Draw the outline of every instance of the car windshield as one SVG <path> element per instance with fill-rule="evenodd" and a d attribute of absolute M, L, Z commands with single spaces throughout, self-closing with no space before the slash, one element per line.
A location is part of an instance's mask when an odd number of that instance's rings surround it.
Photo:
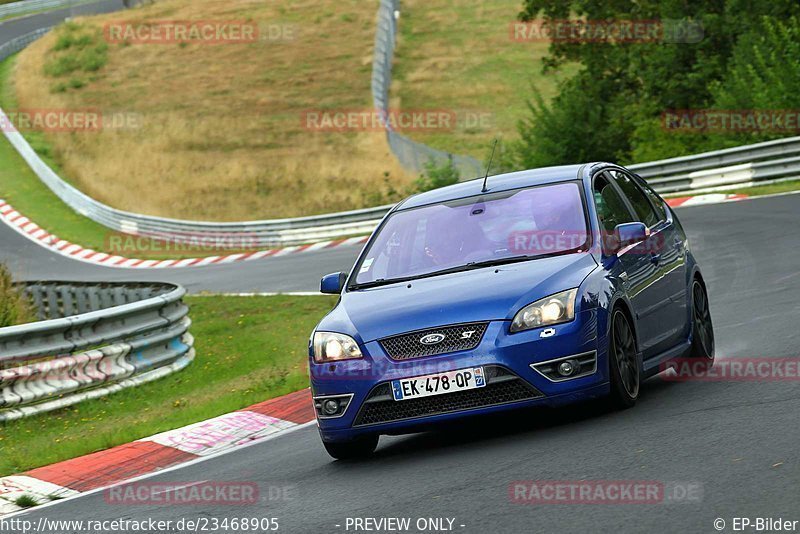
<path fill-rule="evenodd" d="M 355 281 L 356 286 L 427 276 L 442 272 L 528 259 L 533 257 L 579 251 L 585 248 L 588 238 L 581 188 L 577 182 L 565 182 L 472 197 L 400 211 L 390 216 L 362 258 Z"/>

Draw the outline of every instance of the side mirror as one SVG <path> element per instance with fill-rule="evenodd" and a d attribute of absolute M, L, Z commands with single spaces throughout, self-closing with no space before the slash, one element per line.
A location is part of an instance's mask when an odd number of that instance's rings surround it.
<path fill-rule="evenodd" d="M 618 250 L 632 244 L 644 241 L 647 237 L 647 228 L 642 222 L 633 222 L 631 223 L 625 223 L 616 226 L 614 232 L 615 238 L 617 242 L 617 250 Z"/>
<path fill-rule="evenodd" d="M 340 294 L 344 288 L 347 278 L 347 273 L 342 272 L 325 275 L 321 280 L 320 292 L 324 294 Z"/>

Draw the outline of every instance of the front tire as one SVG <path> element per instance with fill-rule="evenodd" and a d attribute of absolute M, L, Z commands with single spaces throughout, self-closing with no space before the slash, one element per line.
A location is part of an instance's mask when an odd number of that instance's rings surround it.
<path fill-rule="evenodd" d="M 609 398 L 612 407 L 619 409 L 626 409 L 632 407 L 636 404 L 639 392 L 641 375 L 634 334 L 627 316 L 622 310 L 617 309 L 612 313 L 608 355 L 611 390 Z"/>
<path fill-rule="evenodd" d="M 377 447 L 379 439 L 379 435 L 362 436 L 353 440 L 341 442 L 327 442 L 323 441 L 323 445 L 330 456 L 338 460 L 352 460 L 366 457 L 372 454 Z"/>

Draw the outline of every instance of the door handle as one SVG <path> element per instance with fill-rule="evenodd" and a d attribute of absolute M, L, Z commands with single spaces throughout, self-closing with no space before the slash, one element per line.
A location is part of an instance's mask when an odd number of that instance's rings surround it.
<path fill-rule="evenodd" d="M 661 257 L 661 255 L 659 254 L 651 254 L 650 260 L 652 264 L 658 265 L 660 261 Z"/>
<path fill-rule="evenodd" d="M 673 247 L 677 249 L 679 249 L 683 248 L 683 241 L 680 239 L 675 239 L 673 243 Z"/>

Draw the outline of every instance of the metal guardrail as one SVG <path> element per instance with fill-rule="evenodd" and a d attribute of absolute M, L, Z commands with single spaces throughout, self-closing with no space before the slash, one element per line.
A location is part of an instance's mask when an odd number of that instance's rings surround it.
<path fill-rule="evenodd" d="M 44 35 L 51 30 L 51 27 L 45 27 L 26 34 L 0 45 L 0 61 L 2 61 L 25 48 L 30 44 Z"/>
<path fill-rule="evenodd" d="M 800 154 L 800 137 L 790 137 L 754 144 L 741 146 L 709 152 L 643 163 L 628 165 L 627 168 L 635 171 L 643 177 L 659 177 L 719 167 L 724 167 L 740 163 L 747 163 L 777 157 Z"/>
<path fill-rule="evenodd" d="M 628 165 L 627 167 L 646 179 L 659 193 L 673 193 L 713 187 L 744 184 L 778 178 L 800 176 L 800 137 L 789 137 L 765 142 L 674 158 L 638 164 Z"/>
<path fill-rule="evenodd" d="M 35 173 L 60 199 L 77 212 L 113 230 L 129 234 L 153 237 L 180 243 L 215 242 L 220 247 L 242 248 L 241 243 L 247 243 L 248 248 L 288 246 L 370 233 L 392 206 L 385 206 L 307 217 L 226 223 L 189 221 L 150 216 L 118 210 L 95 200 L 64 181 L 39 157 L 20 133 L 5 127 L 3 133 Z M 673 193 L 726 185 L 745 185 L 763 180 L 800 176 L 800 137 L 793 137 L 756 144 L 627 166 L 649 181 L 659 193 Z M 372 89 L 375 107 L 387 110 L 396 23 L 395 12 L 399 0 L 381 0 L 378 24 L 385 29 L 377 31 L 373 70 Z M 417 163 L 424 164 L 424 146 L 390 130 L 387 135 L 399 158 L 418 158 Z M 0 45 L 0 61 L 20 50 L 48 31 L 42 29 Z M 466 170 L 471 164 L 454 157 L 455 166 Z M 474 171 L 462 171 L 463 176 L 475 175 Z M 0 109 L 0 121 L 8 121 Z M 450 158 L 448 154 L 440 153 L 441 158 Z"/>
<path fill-rule="evenodd" d="M 389 94 L 392 77 L 392 65 L 397 35 L 397 17 L 399 16 L 400 0 L 381 0 L 378 11 L 373 60 L 371 87 L 374 107 L 386 118 L 389 113 Z M 388 121 L 384 121 L 388 143 L 394 155 L 404 167 L 417 172 L 423 171 L 427 163 L 431 161 L 438 165 L 451 161 L 463 179 L 471 179 L 482 175 L 484 170 L 482 164 L 476 159 L 469 156 L 452 154 L 445 151 L 438 150 L 413 140 L 393 130 Z"/>
<path fill-rule="evenodd" d="M 0 19 L 55 9 L 72 7 L 81 4 L 89 3 L 96 0 L 23 0 L 21 1 L 0 5 Z"/>
<path fill-rule="evenodd" d="M 24 291 L 34 304 L 40 321 L 23 325 L 0 328 L 0 423 L 61 408 L 160 378 L 185 368 L 194 358 L 193 339 L 188 330 L 191 324 L 187 307 L 182 301 L 186 289 L 176 285 L 163 283 L 107 283 L 48 282 L 23 284 Z"/>

